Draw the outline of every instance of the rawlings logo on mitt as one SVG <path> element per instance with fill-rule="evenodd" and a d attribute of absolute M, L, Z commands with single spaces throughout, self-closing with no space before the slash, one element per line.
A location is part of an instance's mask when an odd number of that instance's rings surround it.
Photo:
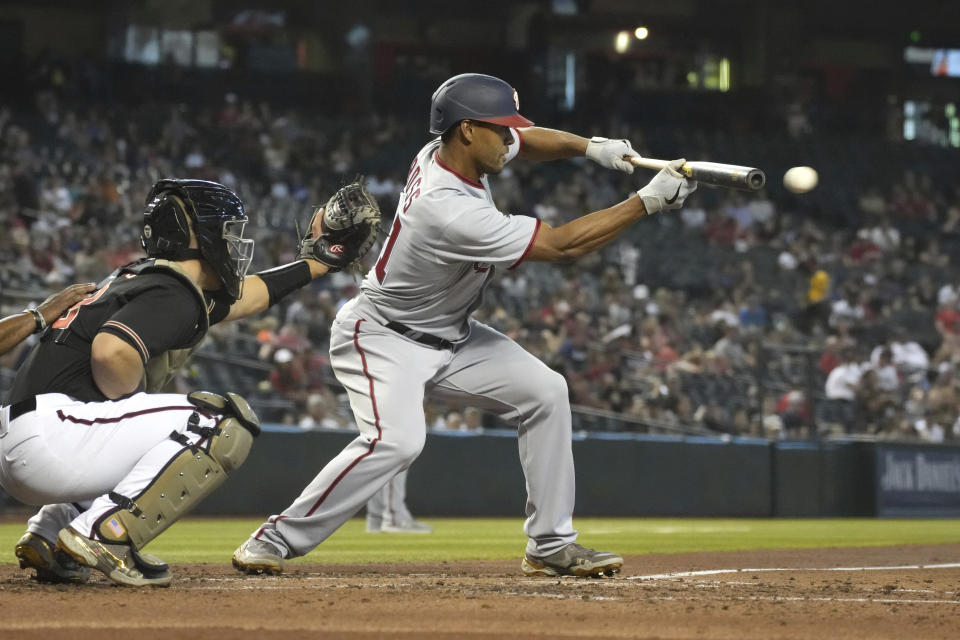
<path fill-rule="evenodd" d="M 308 234 L 299 242 L 298 257 L 316 260 L 328 266 L 331 273 L 350 266 L 362 258 L 374 244 L 379 234 L 381 223 L 381 213 L 375 200 L 359 182 L 354 182 L 339 189 L 324 206 L 315 210 L 311 220 Z"/>

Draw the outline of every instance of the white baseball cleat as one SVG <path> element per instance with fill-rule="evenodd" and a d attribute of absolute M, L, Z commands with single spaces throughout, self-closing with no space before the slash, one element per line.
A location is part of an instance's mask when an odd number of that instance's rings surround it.
<path fill-rule="evenodd" d="M 404 522 L 395 523 L 383 522 L 380 530 L 384 533 L 417 534 L 428 534 L 433 532 L 433 527 L 427 524 L 414 520 L 402 521 Z"/>
<path fill-rule="evenodd" d="M 239 571 L 250 574 L 260 574 L 279 575 L 284 571 L 284 560 L 279 549 L 271 543 L 253 538 L 248 538 L 234 553 L 232 559 L 233 566 Z"/>

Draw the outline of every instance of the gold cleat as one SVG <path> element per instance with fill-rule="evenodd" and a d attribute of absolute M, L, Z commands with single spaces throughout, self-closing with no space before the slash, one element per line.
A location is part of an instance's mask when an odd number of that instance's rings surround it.
<path fill-rule="evenodd" d="M 525 575 L 547 577 L 568 576 L 601 578 L 605 576 L 611 577 L 620 572 L 623 562 L 622 557 L 613 553 L 592 550 L 575 543 L 571 543 L 554 553 L 543 557 L 537 557 L 526 553 L 521 564 L 521 568 Z"/>
<path fill-rule="evenodd" d="M 172 575 L 167 565 L 150 556 L 150 563 L 140 559 L 139 554 L 130 545 L 114 543 L 104 543 L 84 536 L 69 526 L 60 531 L 58 538 L 58 547 L 79 563 L 98 570 L 105 574 L 112 581 L 125 586 L 148 586 L 167 587 L 172 581 Z"/>

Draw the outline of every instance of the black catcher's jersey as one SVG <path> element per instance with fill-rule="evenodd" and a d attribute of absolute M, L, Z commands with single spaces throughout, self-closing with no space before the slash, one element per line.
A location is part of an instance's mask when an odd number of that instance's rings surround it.
<path fill-rule="evenodd" d="M 91 343 L 99 332 L 111 333 L 136 349 L 144 363 L 170 350 L 193 347 L 203 338 L 210 324 L 222 320 L 229 312 L 229 301 L 205 291 L 201 300 L 201 292 L 168 262 L 146 259 L 120 268 L 103 281 L 95 293 L 70 308 L 48 328 L 17 373 L 10 394 L 11 403 L 44 393 L 64 393 L 80 401 L 91 402 L 107 400 L 95 384 L 91 368 Z M 137 390 L 143 391 L 143 381 Z"/>

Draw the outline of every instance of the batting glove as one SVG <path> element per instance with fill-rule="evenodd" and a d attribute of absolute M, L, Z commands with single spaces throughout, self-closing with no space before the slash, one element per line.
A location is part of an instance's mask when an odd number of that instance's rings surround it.
<path fill-rule="evenodd" d="M 688 196 L 696 190 L 698 183 L 683 176 L 679 170 L 686 163 L 686 159 L 678 159 L 670 162 L 644 187 L 637 192 L 644 204 L 647 214 L 652 214 L 664 209 L 668 210 L 680 208 Z"/>
<path fill-rule="evenodd" d="M 601 137 L 593 137 L 588 143 L 586 150 L 586 157 L 606 168 L 618 170 L 628 174 L 633 174 L 634 166 L 628 161 L 624 160 L 622 156 L 640 156 L 634 150 L 628 140 L 620 139 L 615 140 Z"/>

